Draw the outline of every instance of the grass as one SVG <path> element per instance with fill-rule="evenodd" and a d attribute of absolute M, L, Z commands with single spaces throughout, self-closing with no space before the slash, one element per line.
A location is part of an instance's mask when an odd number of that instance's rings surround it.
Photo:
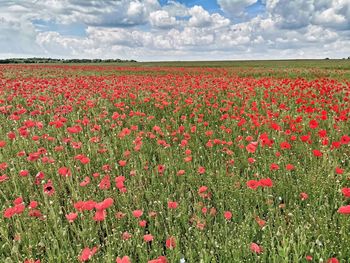
<path fill-rule="evenodd" d="M 350 225 L 348 216 L 337 212 L 339 208 L 350 203 L 341 190 L 349 186 L 350 171 L 349 126 L 349 87 L 346 83 L 347 61 L 340 61 L 343 68 L 338 71 L 336 61 L 257 62 L 251 62 L 222 62 L 188 62 L 187 66 L 175 64 L 139 63 L 134 67 L 83 65 L 3 66 L 0 90 L 0 174 L 0 208 L 3 214 L 0 218 L 0 262 L 22 262 L 27 259 L 39 259 L 43 262 L 78 262 L 84 248 L 97 248 L 97 252 L 90 254 L 89 262 L 115 262 L 117 257 L 129 256 L 132 262 L 146 262 L 164 255 L 169 262 L 232 262 L 307 262 L 306 256 L 312 256 L 314 262 L 326 261 L 334 257 L 343 263 L 350 259 L 349 236 Z M 112 197 L 113 204 L 105 209 L 106 217 L 99 221 L 93 220 L 98 206 L 94 205 L 91 210 L 80 211 L 75 206 L 78 201 L 92 200 L 98 203 Z M 25 210 L 5 217 L 9 207 L 16 207 L 13 200 L 22 197 L 16 204 L 25 204 Z M 271 178 L 272 186 L 259 185 L 255 190 L 250 188 L 248 182 L 252 180 L 259 181 Z M 43 190 L 50 179 L 55 192 L 51 196 Z M 62 166 L 71 170 L 67 177 L 59 174 Z M 65 217 L 70 213 L 77 213 L 77 217 L 72 223 Z M 166 242 L 171 236 L 177 244 L 171 249 Z M 254 153 L 246 149 L 253 142 L 257 142 Z M 138 219 L 132 214 L 137 209 L 144 213 Z M 125 182 L 117 185 L 115 179 L 124 176 Z M 146 242 L 143 237 L 149 233 L 154 241 Z M 169 201 L 177 202 L 177 208 L 169 208 Z M 291 145 L 291 149 L 280 147 L 286 141 Z M 39 205 L 35 208 L 29 206 L 31 201 L 37 201 Z M 253 242 L 263 251 L 250 249 Z M 322 156 L 316 157 L 313 150 L 321 150 Z M 232 212 L 232 218 L 224 218 L 227 211 Z M 28 170 L 28 176 L 20 176 L 22 170 Z M 317 122 L 316 128 L 309 123 L 312 119 Z M 293 164 L 294 170 L 287 169 L 287 164 Z M 85 186 L 81 186 L 82 181 L 91 181 Z"/>
<path fill-rule="evenodd" d="M 328 60 L 276 60 L 240 61 L 181 61 L 159 62 L 133 62 L 98 64 L 70 64 L 73 68 L 68 72 L 62 72 L 66 64 L 59 65 L 55 64 L 24 65 L 20 73 L 17 70 L 16 64 L 12 66 L 7 66 L 4 73 L 7 78 L 15 78 L 20 74 L 25 77 L 36 76 L 32 71 L 32 68 L 46 68 L 40 70 L 42 77 L 51 78 L 59 77 L 59 75 L 70 76 L 70 74 L 82 76 L 111 75 L 146 75 L 159 74 L 169 74 L 169 69 L 173 75 L 175 71 L 182 74 L 183 69 L 193 68 L 192 75 L 198 68 L 202 68 L 201 73 L 207 68 L 214 69 L 224 69 L 230 74 L 237 75 L 241 77 L 249 77 L 260 78 L 264 77 L 287 78 L 303 78 L 307 79 L 328 78 L 343 80 L 350 80 L 350 60 L 341 60 L 332 59 Z"/>

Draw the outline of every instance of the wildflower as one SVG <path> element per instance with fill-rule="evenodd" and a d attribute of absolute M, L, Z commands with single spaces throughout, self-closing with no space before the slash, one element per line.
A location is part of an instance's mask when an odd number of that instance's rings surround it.
<path fill-rule="evenodd" d="M 261 248 L 258 244 L 254 243 L 252 243 L 251 242 L 250 247 L 251 252 L 258 254 L 261 254 L 262 252 L 262 246 Z"/>
<path fill-rule="evenodd" d="M 350 214 L 350 205 L 346 205 L 348 206 L 343 206 L 338 209 L 338 213 L 343 214 Z"/>
<path fill-rule="evenodd" d="M 104 210 L 112 206 L 113 204 L 113 199 L 111 198 L 106 198 L 105 200 L 99 203 L 96 203 L 95 205 L 95 209 L 98 210 Z"/>
<path fill-rule="evenodd" d="M 150 260 L 149 259 L 148 263 L 168 263 L 167 258 L 165 256 L 161 256 L 156 259 Z"/>
<path fill-rule="evenodd" d="M 166 242 L 166 246 L 168 249 L 172 249 L 176 247 L 176 241 L 175 237 L 171 236 L 168 238 L 167 238 Z"/>
<path fill-rule="evenodd" d="M 304 258 L 308 261 L 312 261 L 313 259 L 313 257 L 309 255 L 308 255 Z"/>
<path fill-rule="evenodd" d="M 339 175 L 340 175 L 344 173 L 344 169 L 340 168 L 341 167 L 336 167 L 335 169 L 335 173 Z"/>
<path fill-rule="evenodd" d="M 151 234 L 147 234 L 143 236 L 144 241 L 147 242 L 151 242 L 154 238 Z"/>
<path fill-rule="evenodd" d="M 246 183 L 249 188 L 254 190 L 256 189 L 261 185 L 260 182 L 259 182 L 255 180 L 250 180 Z"/>
<path fill-rule="evenodd" d="M 229 211 L 225 211 L 224 214 L 224 216 L 226 220 L 230 220 L 232 217 L 232 213 Z"/>
<path fill-rule="evenodd" d="M 201 166 L 201 167 L 198 168 L 198 173 L 200 174 L 204 174 L 205 172 L 205 168 Z"/>
<path fill-rule="evenodd" d="M 308 194 L 303 192 L 301 194 L 300 192 L 300 197 L 303 202 L 305 200 L 308 199 Z"/>
<path fill-rule="evenodd" d="M 44 193 L 50 196 L 54 194 L 55 193 L 55 189 L 54 188 L 51 180 L 47 180 L 49 181 L 45 184 L 44 183 L 43 189 L 44 187 Z"/>
<path fill-rule="evenodd" d="M 142 216 L 143 215 L 143 211 L 141 210 L 134 210 L 132 213 L 135 218 L 138 218 Z"/>
<path fill-rule="evenodd" d="M 168 208 L 172 209 L 176 209 L 178 207 L 178 203 L 177 202 L 169 201 L 168 204 Z"/>
<path fill-rule="evenodd" d="M 117 257 L 116 262 L 117 263 L 131 263 L 131 261 L 129 257 L 127 256 L 122 257 L 124 258 Z"/>
<path fill-rule="evenodd" d="M 317 150 L 313 150 L 313 155 L 316 157 L 321 157 L 323 154 L 321 151 Z"/>
<path fill-rule="evenodd" d="M 273 185 L 273 183 L 271 179 L 269 178 L 264 178 L 259 180 L 259 184 L 263 187 L 272 187 Z"/>
<path fill-rule="evenodd" d="M 344 196 L 350 198 L 350 188 L 342 188 L 342 190 L 341 190 Z"/>
<path fill-rule="evenodd" d="M 65 216 L 70 223 L 71 223 L 77 218 L 78 214 L 76 213 L 70 213 Z"/>
<path fill-rule="evenodd" d="M 246 147 L 247 152 L 251 153 L 255 153 L 257 148 L 258 143 L 256 142 L 250 142 Z"/>
<path fill-rule="evenodd" d="M 81 254 L 78 259 L 79 259 L 80 262 L 84 262 L 89 260 L 97 251 L 98 250 L 97 247 L 94 247 L 91 249 L 87 247 L 88 248 L 84 248 L 82 252 L 81 253 Z"/>
<path fill-rule="evenodd" d="M 59 176 L 60 175 L 64 177 L 69 177 L 71 176 L 71 172 L 69 168 L 65 167 L 62 167 L 58 169 Z"/>

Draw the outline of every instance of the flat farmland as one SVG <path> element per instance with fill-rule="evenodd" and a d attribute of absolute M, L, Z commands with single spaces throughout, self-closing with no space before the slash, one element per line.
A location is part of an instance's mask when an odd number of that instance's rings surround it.
<path fill-rule="evenodd" d="M 13 64 L 0 66 L 0 262 L 115 262 L 119 263 L 138 262 L 162 263 L 170 262 L 350 262 L 350 60 L 311 60 L 300 61 L 178 62 L 68 65 L 58 64 L 35 65 Z"/>

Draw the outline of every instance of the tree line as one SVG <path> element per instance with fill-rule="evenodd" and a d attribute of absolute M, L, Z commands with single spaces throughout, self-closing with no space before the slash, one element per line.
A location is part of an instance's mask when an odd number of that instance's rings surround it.
<path fill-rule="evenodd" d="M 23 64 L 48 63 L 118 63 L 133 62 L 137 62 L 136 60 L 132 60 L 112 59 L 63 59 L 43 58 L 9 58 L 7 59 L 0 59 L 0 64 Z"/>

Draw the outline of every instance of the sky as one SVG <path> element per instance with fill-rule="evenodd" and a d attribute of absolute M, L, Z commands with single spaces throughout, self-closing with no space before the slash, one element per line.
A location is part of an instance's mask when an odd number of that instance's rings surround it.
<path fill-rule="evenodd" d="M 90 0 L 0 0 L 0 58 L 21 57 L 82 58 L 109 58 L 132 59 L 140 61 L 219 60 L 285 59 L 314 58 L 346 58 L 350 56 L 350 0 Z"/>

